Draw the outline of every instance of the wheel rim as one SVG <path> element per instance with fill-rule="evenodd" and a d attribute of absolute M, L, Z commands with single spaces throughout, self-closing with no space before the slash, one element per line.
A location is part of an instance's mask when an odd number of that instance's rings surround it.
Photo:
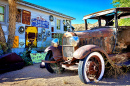
<path fill-rule="evenodd" d="M 101 73 L 102 67 L 101 61 L 98 56 L 94 55 L 95 56 L 91 56 L 88 60 L 86 64 L 86 75 L 87 75 L 89 80 L 92 81 L 94 81 L 96 78 L 96 81 L 99 77 Z"/>

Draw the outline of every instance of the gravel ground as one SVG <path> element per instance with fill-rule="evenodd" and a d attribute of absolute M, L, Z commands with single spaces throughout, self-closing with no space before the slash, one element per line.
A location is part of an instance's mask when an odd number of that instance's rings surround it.
<path fill-rule="evenodd" d="M 79 78 L 78 75 L 77 71 L 64 70 L 66 71 L 62 74 L 52 74 L 48 72 L 45 68 L 41 69 L 39 65 L 41 64 L 33 64 L 35 65 L 24 67 L 23 69 L 15 71 L 4 73 L 5 74 L 0 74 L 0 86 L 79 86 L 96 85 L 130 85 L 130 73 L 129 71 L 126 75 L 122 76 L 119 76 L 119 77 L 115 79 L 116 78 L 104 78 L 100 81 L 96 83 L 92 83 L 86 84 L 82 83 Z"/>

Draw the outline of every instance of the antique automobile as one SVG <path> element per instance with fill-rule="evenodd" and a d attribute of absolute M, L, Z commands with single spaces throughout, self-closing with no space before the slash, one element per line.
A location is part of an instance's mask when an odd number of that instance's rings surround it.
<path fill-rule="evenodd" d="M 47 54 L 44 61 L 46 69 L 51 73 L 53 73 L 57 71 L 57 70 L 61 71 L 65 69 L 76 70 L 77 68 L 80 80 L 84 83 L 94 82 L 96 78 L 97 81 L 101 80 L 104 74 L 105 68 L 105 62 L 108 61 L 113 61 L 117 59 L 123 64 L 121 64 L 117 62 L 116 65 L 122 66 L 123 65 L 129 66 L 130 64 L 130 59 L 129 61 L 130 55 L 130 26 L 128 25 L 124 25 L 122 26 L 118 24 L 122 19 L 127 20 L 129 20 L 129 21 L 126 22 L 130 22 L 130 12 L 130 7 L 122 7 L 118 8 L 114 8 L 94 13 L 84 16 L 83 20 L 85 21 L 85 31 L 68 32 L 64 33 L 63 37 L 62 38 L 62 45 L 59 45 L 59 40 L 56 38 L 52 40 L 52 46 L 47 47 L 44 51 L 48 53 Z M 88 28 L 87 20 L 89 19 L 97 19 L 98 21 L 98 27 Z M 104 22 L 102 24 L 102 21 L 106 21 Z"/>

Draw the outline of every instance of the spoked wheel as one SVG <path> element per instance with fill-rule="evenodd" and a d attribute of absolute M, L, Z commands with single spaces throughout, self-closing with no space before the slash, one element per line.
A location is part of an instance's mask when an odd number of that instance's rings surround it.
<path fill-rule="evenodd" d="M 63 71 L 63 69 L 60 64 L 56 63 L 45 63 L 45 66 L 47 70 L 51 73 L 59 73 Z M 46 61 L 55 61 L 53 57 L 52 52 L 48 52 L 45 58 Z"/>
<path fill-rule="evenodd" d="M 101 80 L 102 76 L 103 77 L 105 69 L 105 65 L 104 60 L 102 56 L 99 52 L 93 52 L 91 53 L 84 59 L 79 62 L 78 73 L 80 78 L 83 83 L 94 82 L 92 81 L 97 81 Z"/>

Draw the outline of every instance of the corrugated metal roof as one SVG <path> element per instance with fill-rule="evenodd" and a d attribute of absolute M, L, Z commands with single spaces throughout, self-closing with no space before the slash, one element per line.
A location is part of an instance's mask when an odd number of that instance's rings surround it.
<path fill-rule="evenodd" d="M 43 11 L 44 12 L 49 13 L 53 15 L 59 16 L 60 17 L 67 18 L 72 20 L 76 18 L 73 18 L 73 17 L 60 13 L 55 11 L 41 6 L 35 5 L 37 4 L 32 4 L 32 3 L 21 0 L 18 2 L 17 3 L 19 4 L 31 7 L 32 8 Z"/>

